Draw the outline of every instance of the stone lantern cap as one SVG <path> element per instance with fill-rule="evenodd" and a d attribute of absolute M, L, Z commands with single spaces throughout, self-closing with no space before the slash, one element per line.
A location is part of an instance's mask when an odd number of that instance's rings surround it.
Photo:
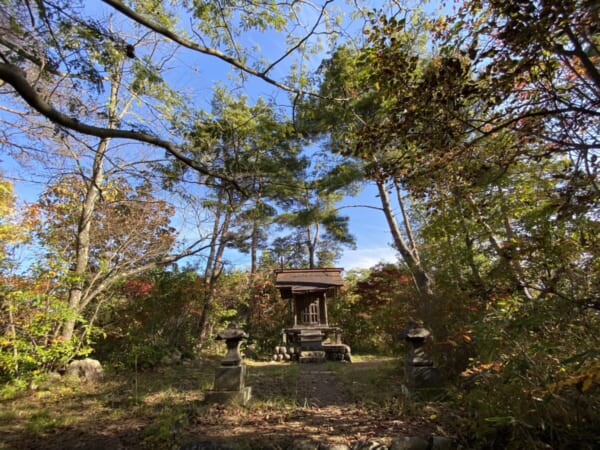
<path fill-rule="evenodd" d="M 216 340 L 240 340 L 248 337 L 248 334 L 243 330 L 232 324 L 227 328 L 217 333 Z"/>
<path fill-rule="evenodd" d="M 415 327 L 417 328 L 411 328 L 406 334 L 406 339 L 411 340 L 417 340 L 421 339 L 424 340 L 428 338 L 431 334 L 431 332 L 425 328 L 419 327 Z"/>
<path fill-rule="evenodd" d="M 243 331 L 242 329 L 238 328 L 236 324 L 232 323 L 229 327 L 217 333 L 216 340 L 225 340 L 227 347 L 227 353 L 221 362 L 221 366 L 240 366 L 242 363 L 242 359 L 239 350 L 241 340 L 248 337 L 248 334 Z"/>

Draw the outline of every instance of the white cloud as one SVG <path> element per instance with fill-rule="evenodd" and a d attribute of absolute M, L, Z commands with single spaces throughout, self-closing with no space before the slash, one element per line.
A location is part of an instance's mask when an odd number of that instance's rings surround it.
<path fill-rule="evenodd" d="M 349 251 L 345 251 L 342 257 L 336 265 L 345 269 L 345 270 L 370 268 L 381 262 L 386 262 L 397 263 L 398 258 L 394 249 L 388 246 L 383 247 L 366 248 Z"/>

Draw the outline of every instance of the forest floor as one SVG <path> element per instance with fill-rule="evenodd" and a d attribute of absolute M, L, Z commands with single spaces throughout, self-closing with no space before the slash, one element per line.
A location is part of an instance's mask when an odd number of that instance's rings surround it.
<path fill-rule="evenodd" d="M 0 403 L 0 449 L 71 449 L 178 448 L 192 444 L 199 448 L 202 442 L 222 443 L 237 448 L 286 448 L 293 442 L 300 440 L 332 445 L 360 441 L 384 442 L 398 436 L 424 436 L 449 434 L 443 420 L 446 416 L 443 403 L 408 401 L 402 393 L 402 369 L 398 358 L 359 358 L 353 363 L 333 363 L 313 364 L 248 362 L 247 385 L 252 387 L 252 401 L 246 406 L 207 405 L 203 401 L 205 391 L 211 388 L 216 361 L 208 360 L 146 371 L 107 373 L 104 381 L 97 384 L 81 384 L 63 379 L 51 379 L 27 390 L 3 388 Z"/>

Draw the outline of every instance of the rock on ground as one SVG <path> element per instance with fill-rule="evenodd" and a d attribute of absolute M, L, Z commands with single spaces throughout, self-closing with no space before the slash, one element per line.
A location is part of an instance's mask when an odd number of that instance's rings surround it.
<path fill-rule="evenodd" d="M 74 360 L 67 366 L 66 375 L 69 377 L 73 377 L 85 382 L 98 382 L 102 380 L 104 374 L 102 366 L 100 362 L 94 359 L 88 358 L 81 360 Z"/>

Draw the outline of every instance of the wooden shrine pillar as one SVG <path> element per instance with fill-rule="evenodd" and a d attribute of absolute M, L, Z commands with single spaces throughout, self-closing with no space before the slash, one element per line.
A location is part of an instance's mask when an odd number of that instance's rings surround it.
<path fill-rule="evenodd" d="M 328 320 L 327 301 L 327 295 L 325 291 L 323 294 L 323 299 L 324 317 L 325 326 L 328 326 Z"/>

